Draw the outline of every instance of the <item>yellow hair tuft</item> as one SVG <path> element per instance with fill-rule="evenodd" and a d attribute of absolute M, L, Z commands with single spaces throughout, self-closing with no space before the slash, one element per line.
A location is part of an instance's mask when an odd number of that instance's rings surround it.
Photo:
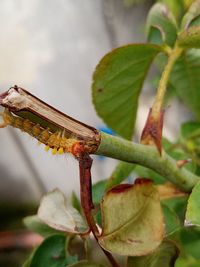
<path fill-rule="evenodd" d="M 45 147 L 45 151 L 48 152 L 50 148 L 47 144 Z"/>
<path fill-rule="evenodd" d="M 61 146 L 58 150 L 58 154 L 63 154 L 64 152 L 63 146 L 62 148 Z"/>
<path fill-rule="evenodd" d="M 56 155 L 57 153 L 57 149 L 55 148 L 53 148 L 51 152 L 52 152 L 53 155 Z"/>

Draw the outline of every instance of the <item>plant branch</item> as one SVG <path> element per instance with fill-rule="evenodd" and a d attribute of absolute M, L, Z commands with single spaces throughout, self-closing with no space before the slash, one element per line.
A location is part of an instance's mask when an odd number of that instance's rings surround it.
<path fill-rule="evenodd" d="M 81 143 L 83 147 L 84 153 L 105 155 L 105 156 L 118 159 L 122 161 L 134 163 L 150 168 L 169 180 L 183 190 L 187 192 L 191 191 L 194 185 L 199 181 L 199 177 L 184 168 L 185 167 L 179 168 L 175 160 L 163 152 L 161 157 L 155 147 L 138 144 L 100 132 L 93 128 L 75 120 L 51 107 L 21 88 L 15 87 L 0 95 L 0 105 L 4 106 L 11 112 L 15 112 L 15 118 L 21 118 L 23 117 L 21 112 L 27 112 L 25 119 L 29 119 L 31 123 L 38 123 L 38 121 L 34 121 L 32 116 L 37 109 L 37 119 L 40 119 L 41 123 L 41 131 L 46 129 L 44 122 L 54 121 L 56 116 L 56 124 L 60 131 L 73 133 L 75 137 L 75 142 L 71 147 L 70 152 L 75 155 L 81 151 L 80 144 Z M 162 105 L 163 98 L 166 90 L 167 80 L 175 60 L 180 54 L 180 50 L 178 47 L 172 50 L 169 60 L 161 80 L 159 87 L 156 105 L 157 108 Z M 86 203 L 82 199 L 84 207 L 89 203 L 92 205 L 92 200 L 91 195 L 87 195 L 86 192 L 91 192 L 91 185 L 87 184 L 88 188 L 85 188 L 85 179 L 89 184 L 90 178 L 90 165 L 86 155 L 80 155 L 79 160 L 81 175 L 84 182 L 82 186 L 87 197 Z M 7 123 L 14 127 L 17 127 L 12 114 Z M 86 212 L 87 210 L 88 219 L 91 212 L 92 206 L 88 206 Z M 61 119 L 65 126 L 63 129 L 59 123 Z M 22 129 L 31 135 L 31 133 L 24 128 Z M 52 119 L 49 114 L 49 110 L 51 114 L 54 114 Z M 64 139 L 66 144 L 69 139 Z M 83 166 L 88 164 L 87 168 Z M 83 177 L 89 177 L 86 179 Z M 93 225 L 94 228 L 95 223 Z"/>
<path fill-rule="evenodd" d="M 98 243 L 98 236 L 100 236 L 100 233 L 92 214 L 92 210 L 94 207 L 92 199 L 92 193 L 91 172 L 92 161 L 91 157 L 86 153 L 80 153 L 78 157 L 77 158 L 79 162 L 80 180 L 80 187 L 81 205 L 83 209 L 88 225 Z M 109 252 L 105 250 L 99 245 L 108 259 L 112 266 L 113 267 L 119 267 L 118 263 L 117 263 L 113 257 Z"/>
<path fill-rule="evenodd" d="M 127 162 L 135 163 L 149 168 L 155 171 L 173 183 L 181 189 L 186 192 L 190 192 L 194 186 L 200 179 L 200 178 L 185 168 L 184 167 L 180 168 L 177 166 L 177 162 L 166 153 L 165 154 L 164 150 L 161 157 L 159 153 L 155 147 L 139 144 L 129 141 L 123 139 L 115 136 L 109 135 L 105 133 L 101 133 L 101 142 L 99 147 L 95 154 L 102 155 L 113 158 L 121 160 Z"/>
<path fill-rule="evenodd" d="M 174 48 L 169 54 L 168 61 L 163 71 L 158 87 L 156 96 L 153 104 L 152 111 L 152 115 L 155 119 L 156 118 L 159 116 L 161 110 L 162 110 L 164 99 L 166 92 L 167 88 L 167 84 L 169 79 L 170 74 L 175 62 L 181 54 L 183 50 L 179 47 L 176 44 Z"/>

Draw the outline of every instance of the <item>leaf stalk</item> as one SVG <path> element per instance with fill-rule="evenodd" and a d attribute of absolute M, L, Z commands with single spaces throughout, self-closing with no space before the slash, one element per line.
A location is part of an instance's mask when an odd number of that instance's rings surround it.
<path fill-rule="evenodd" d="M 158 118 L 161 111 L 163 107 L 164 98 L 166 93 L 169 77 L 175 62 L 180 56 L 183 50 L 184 49 L 180 48 L 177 44 L 175 44 L 174 49 L 171 50 L 169 54 L 167 63 L 163 71 L 158 87 L 156 96 L 153 104 L 152 111 L 152 115 L 155 119 Z"/>

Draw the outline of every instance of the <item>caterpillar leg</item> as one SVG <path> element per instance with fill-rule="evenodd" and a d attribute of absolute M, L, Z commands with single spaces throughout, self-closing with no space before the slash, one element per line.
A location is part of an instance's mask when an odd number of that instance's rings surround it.
<path fill-rule="evenodd" d="M 0 118 L 1 116 L 3 120 L 4 121 L 0 122 L 0 128 L 3 128 L 7 126 L 8 125 L 4 120 L 4 113 L 2 112 L 0 112 Z"/>

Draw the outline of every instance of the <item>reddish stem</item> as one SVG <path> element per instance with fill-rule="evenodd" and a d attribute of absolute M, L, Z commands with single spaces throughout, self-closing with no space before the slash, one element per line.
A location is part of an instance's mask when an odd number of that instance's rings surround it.
<path fill-rule="evenodd" d="M 77 158 L 79 162 L 80 180 L 80 187 L 81 205 L 83 209 L 88 225 L 96 240 L 98 243 L 98 237 L 100 234 L 99 230 L 96 224 L 92 214 L 92 210 L 94 206 L 92 199 L 92 189 L 91 174 L 92 158 L 86 153 L 80 153 L 78 157 Z M 99 245 L 102 250 L 107 257 L 113 267 L 119 267 L 118 263 L 117 263 L 113 257 L 109 252 L 105 250 Z"/>

